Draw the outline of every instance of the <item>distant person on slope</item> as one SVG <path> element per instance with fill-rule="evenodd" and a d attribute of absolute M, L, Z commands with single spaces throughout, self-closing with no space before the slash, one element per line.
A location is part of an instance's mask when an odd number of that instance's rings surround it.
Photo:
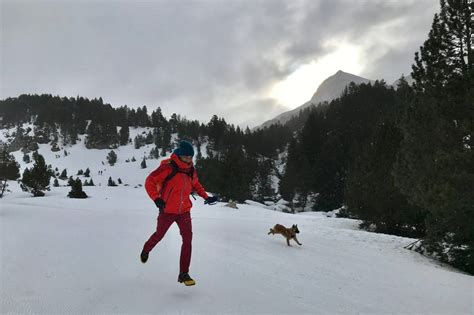
<path fill-rule="evenodd" d="M 163 160 L 158 168 L 148 175 L 145 182 L 145 187 L 148 194 L 158 208 L 159 212 L 156 230 L 144 245 L 143 249 L 140 256 L 142 262 L 146 263 L 149 253 L 164 236 L 171 225 L 176 222 L 179 228 L 182 239 L 182 243 L 180 259 L 180 272 L 178 278 L 178 282 L 183 283 L 187 286 L 194 285 L 195 281 L 189 276 L 189 268 L 191 259 L 192 243 L 192 227 L 190 211 L 192 206 L 190 198 L 190 194 L 195 191 L 205 200 L 205 204 L 214 205 L 217 201 L 217 197 L 209 197 L 199 181 L 192 160 L 194 153 L 193 145 L 187 141 L 181 141 L 178 148 L 173 153 L 169 159 Z"/>

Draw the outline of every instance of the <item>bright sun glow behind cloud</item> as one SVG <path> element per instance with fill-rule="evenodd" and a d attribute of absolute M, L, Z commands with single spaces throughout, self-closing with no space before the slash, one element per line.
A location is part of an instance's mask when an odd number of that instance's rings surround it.
<path fill-rule="evenodd" d="M 334 74 L 339 70 L 357 75 L 359 74 L 363 67 L 360 63 L 360 50 L 356 47 L 348 44 L 338 45 L 335 51 L 319 59 L 308 64 L 302 65 L 284 80 L 277 83 L 271 88 L 270 97 L 276 99 L 279 103 L 292 109 L 297 107 L 310 100 L 317 88 L 322 82 L 326 78 Z"/>

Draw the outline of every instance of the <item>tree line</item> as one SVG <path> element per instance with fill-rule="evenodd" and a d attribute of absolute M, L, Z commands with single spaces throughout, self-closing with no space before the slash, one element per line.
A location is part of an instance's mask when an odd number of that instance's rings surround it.
<path fill-rule="evenodd" d="M 341 209 L 340 214 L 361 219 L 362 227 L 385 233 L 418 237 L 423 239 L 420 249 L 474 274 L 474 162 L 473 142 L 474 120 L 474 81 L 473 28 L 474 4 L 469 1 L 441 1 L 441 12 L 435 15 L 429 36 L 415 56 L 412 75 L 415 82 L 412 87 L 402 78 L 397 88 L 388 87 L 383 81 L 372 84 L 350 85 L 340 98 L 321 108 L 309 110 L 306 122 L 289 145 L 286 167 L 280 186 L 280 194 L 295 206 L 304 207 L 309 198 L 313 210 Z"/>

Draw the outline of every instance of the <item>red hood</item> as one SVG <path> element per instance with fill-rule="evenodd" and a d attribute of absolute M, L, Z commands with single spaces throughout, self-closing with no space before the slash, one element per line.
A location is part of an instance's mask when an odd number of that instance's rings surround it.
<path fill-rule="evenodd" d="M 183 170 L 187 170 L 189 169 L 193 166 L 193 162 L 192 162 L 188 164 L 180 160 L 178 156 L 174 153 L 172 153 L 171 157 L 167 159 L 162 160 L 159 166 L 169 163 L 170 160 L 174 161 L 178 166 L 179 168 Z"/>

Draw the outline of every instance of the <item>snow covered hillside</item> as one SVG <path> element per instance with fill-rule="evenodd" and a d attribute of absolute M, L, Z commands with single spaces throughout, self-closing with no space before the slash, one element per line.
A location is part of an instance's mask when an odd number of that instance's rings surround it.
<path fill-rule="evenodd" d="M 71 199 L 66 197 L 70 189 L 64 180 L 59 181 L 60 187 L 52 187 L 45 197 L 32 198 L 29 193 L 23 192 L 15 181 L 9 181 L 9 190 L 0 201 L 0 313 L 201 313 L 212 314 L 235 313 L 241 314 L 258 313 L 416 313 L 471 314 L 473 309 L 473 278 L 413 252 L 403 249 L 412 239 L 365 232 L 357 229 L 358 221 L 331 217 L 321 213 L 287 214 L 267 209 L 272 207 L 250 202 L 236 210 L 219 205 L 205 206 L 199 196 L 192 211 L 194 234 L 191 274 L 197 282 L 197 286 L 189 288 L 177 283 L 179 252 L 181 240 L 177 226 L 173 226 L 163 240 L 151 254 L 148 263 L 144 265 L 139 261 L 139 254 L 144 243 L 155 229 L 157 210 L 142 186 L 147 175 L 158 166 L 161 159 L 147 159 L 147 169 L 140 166 L 143 157 L 148 157 L 153 144 L 136 149 L 131 144 L 114 149 L 118 157 L 117 163 L 111 167 L 105 158 L 110 150 L 85 149 L 83 135 L 80 140 L 75 146 L 60 146 L 60 151 L 52 152 L 50 144 L 40 144 L 38 152 L 59 172 L 67 168 L 67 175 L 85 181 L 85 177 L 76 175 L 79 170 L 89 168 L 96 187 L 83 187 L 89 199 Z M 297 223 L 301 233 L 297 236 L 304 245 L 288 247 L 283 237 L 266 235 L 276 222 L 288 226 Z M 20 172 L 34 164 L 23 162 L 23 154 L 20 150 L 12 153 L 20 164 Z M 150 132 L 147 128 L 130 128 L 130 138 Z M 123 183 L 117 187 L 106 186 L 109 176 L 115 181 L 120 177 Z M 13 130 L 2 130 L 0 140 L 6 143 Z"/>
<path fill-rule="evenodd" d="M 61 150 L 57 152 L 51 151 L 51 144 L 39 144 L 38 152 L 45 158 L 46 164 L 51 164 L 53 169 L 57 168 L 59 173 L 66 168 L 68 176 L 78 177 L 83 181 L 93 179 L 94 184 L 97 186 L 107 185 L 108 178 L 111 177 L 116 182 L 119 177 L 125 185 L 137 188 L 143 185 L 146 176 L 154 169 L 159 166 L 161 159 L 148 159 L 151 149 L 156 146 L 153 144 L 144 146 L 139 149 L 135 149 L 133 143 L 113 149 L 118 157 L 117 161 L 114 166 L 109 165 L 107 161 L 107 156 L 111 149 L 87 149 L 85 146 L 86 135 L 80 135 L 79 140 L 76 145 L 60 146 Z M 20 165 L 20 176 L 26 167 L 32 168 L 34 163 L 32 157 L 30 164 L 23 161 L 23 152 L 19 150 L 12 153 L 17 161 Z M 140 127 L 138 128 L 130 128 L 130 139 L 134 139 L 138 135 L 145 135 L 153 129 Z M 3 129 L 0 133 L 0 142 L 8 143 L 6 135 L 14 133 L 15 128 L 10 129 Z M 91 170 L 89 178 L 77 174 L 79 170 L 85 171 L 87 167 Z M 146 156 L 147 168 L 141 169 L 141 162 Z M 59 184 L 63 186 L 67 185 L 67 180 L 59 180 Z M 22 129 L 32 128 L 32 124 L 24 124 Z M 206 152 L 203 152 L 203 156 L 206 157 Z M 63 154 L 66 149 L 67 155 Z M 177 136 L 174 135 L 172 141 Z"/>
<path fill-rule="evenodd" d="M 97 186 L 84 188 L 90 199 L 70 199 L 66 197 L 69 187 L 54 187 L 45 197 L 33 198 L 20 190 L 15 182 L 10 182 L 12 192 L 1 199 L 0 220 L 0 284 L 0 313 L 114 313 L 161 313 L 247 314 L 252 313 L 286 314 L 311 313 L 362 313 L 473 314 L 473 277 L 445 267 L 427 258 L 403 248 L 411 239 L 365 232 L 357 230 L 358 221 L 327 217 L 321 213 L 286 214 L 249 205 L 240 205 L 238 210 L 217 205 L 204 207 L 202 199 L 197 200 L 192 211 L 194 235 L 191 274 L 198 283 L 193 287 L 186 287 L 176 282 L 181 241 L 177 226 L 173 225 L 163 240 L 154 248 L 146 265 L 139 262 L 139 254 L 145 241 L 155 229 L 157 210 L 142 188 Z M 275 222 L 286 225 L 297 224 L 301 232 L 298 237 L 303 246 L 288 247 L 280 235 L 266 235 Z"/>

